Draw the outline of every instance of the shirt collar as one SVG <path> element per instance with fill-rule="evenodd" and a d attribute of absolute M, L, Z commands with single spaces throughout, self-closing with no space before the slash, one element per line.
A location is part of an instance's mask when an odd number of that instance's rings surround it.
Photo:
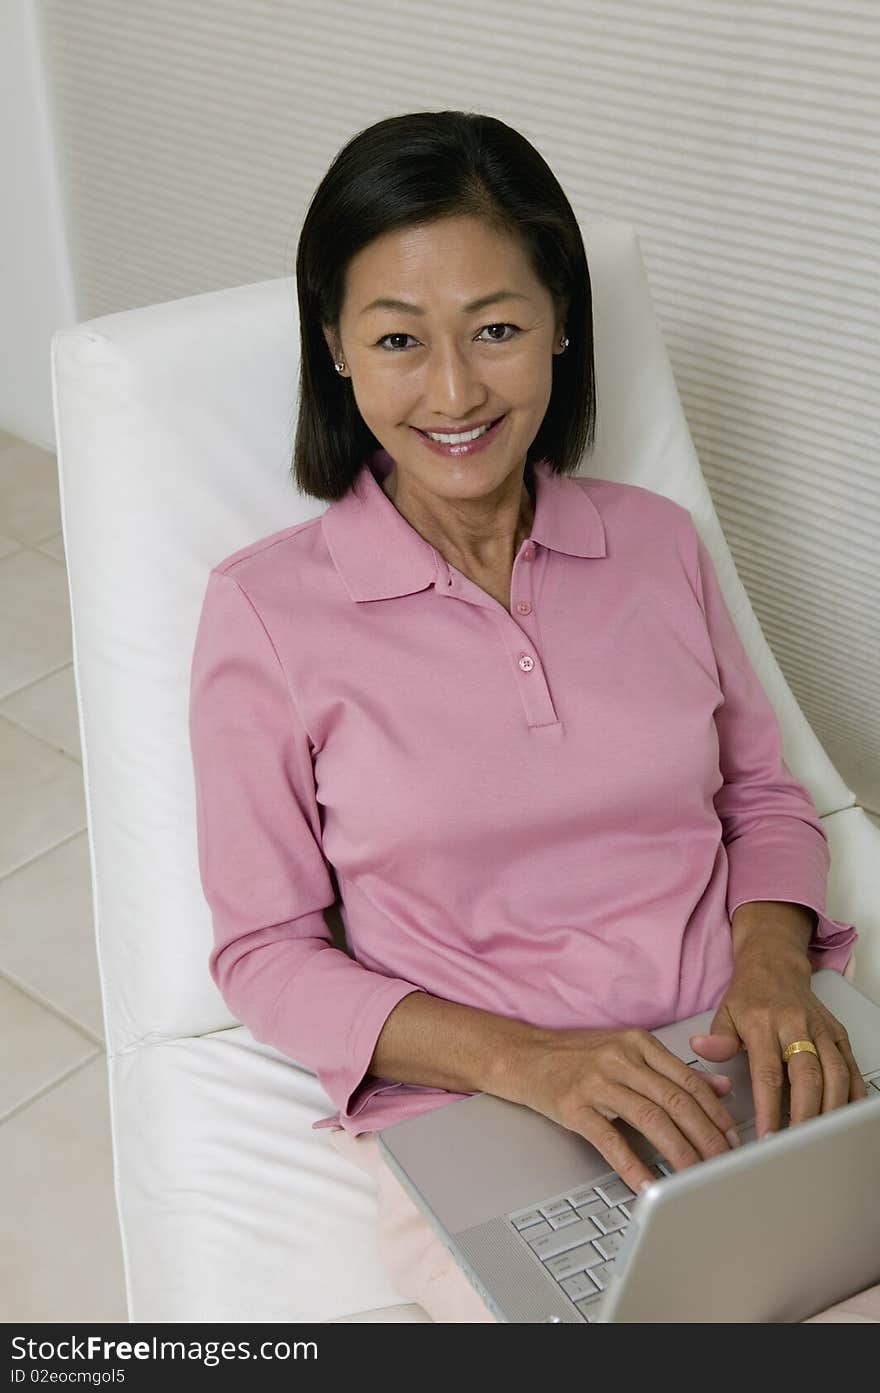
<path fill-rule="evenodd" d="M 381 487 L 381 481 L 393 466 L 393 460 L 382 448 L 366 458 L 351 491 L 331 504 L 320 517 L 323 533 L 330 555 L 351 597 L 356 601 L 391 598 L 420 591 L 442 578 L 446 564 L 437 549 L 417 532 L 395 507 Z M 606 556 L 604 524 L 595 505 L 575 476 L 553 474 L 544 460 L 534 463 L 535 512 L 530 539 L 549 549 L 580 557 L 599 558 Z"/>

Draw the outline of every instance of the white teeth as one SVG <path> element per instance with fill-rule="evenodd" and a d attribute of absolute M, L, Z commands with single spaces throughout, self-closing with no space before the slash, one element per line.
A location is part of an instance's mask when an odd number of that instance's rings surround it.
<path fill-rule="evenodd" d="M 445 434 L 426 432 L 424 433 L 431 439 L 440 443 L 460 444 L 469 442 L 475 440 L 487 432 L 493 423 L 466 433 L 450 434 Z"/>

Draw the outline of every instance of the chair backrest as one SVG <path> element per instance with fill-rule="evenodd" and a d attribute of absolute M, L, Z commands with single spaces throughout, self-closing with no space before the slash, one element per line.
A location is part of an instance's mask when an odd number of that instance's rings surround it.
<path fill-rule="evenodd" d="M 104 316 L 53 334 L 51 359 L 61 506 L 69 583 L 97 942 L 109 1054 L 145 1041 L 201 1034 L 236 1024 L 207 972 L 212 923 L 199 878 L 193 775 L 188 732 L 188 697 L 192 649 L 210 567 L 258 537 L 321 514 L 328 505 L 295 492 L 288 473 L 296 422 L 299 348 L 298 314 L 294 278 L 281 278 Z M 582 462 L 579 473 L 640 484 L 687 506 L 711 553 L 733 618 L 782 726 L 786 762 L 808 788 L 821 815 L 856 803 L 817 741 L 769 650 L 734 567 L 692 444 L 655 314 L 637 236 L 628 223 L 590 222 L 583 227 L 593 289 L 598 401 L 596 447 Z M 848 902 L 828 911 L 846 919 Z"/>

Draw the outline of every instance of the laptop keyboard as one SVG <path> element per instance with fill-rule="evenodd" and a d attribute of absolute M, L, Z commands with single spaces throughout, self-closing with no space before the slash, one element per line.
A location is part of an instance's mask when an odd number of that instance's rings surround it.
<path fill-rule="evenodd" d="M 553 1197 L 527 1210 L 518 1210 L 507 1215 L 508 1221 L 586 1321 L 597 1321 L 613 1263 L 622 1245 L 631 1217 L 631 1208 L 637 1197 L 613 1170 L 593 1183 Z M 660 1156 L 648 1168 L 657 1180 L 672 1174 L 674 1169 Z M 754 1140 L 757 1130 L 753 1121 L 736 1128 L 742 1142 Z M 865 1079 L 869 1096 L 880 1096 L 880 1075 Z"/>
<path fill-rule="evenodd" d="M 613 1261 L 621 1246 L 631 1216 L 629 1207 L 635 1200 L 634 1194 L 613 1171 L 593 1184 L 551 1199 L 527 1211 L 518 1211 L 507 1216 L 514 1228 L 587 1321 L 595 1321 Z M 648 1167 L 658 1179 L 671 1172 L 664 1162 Z"/>

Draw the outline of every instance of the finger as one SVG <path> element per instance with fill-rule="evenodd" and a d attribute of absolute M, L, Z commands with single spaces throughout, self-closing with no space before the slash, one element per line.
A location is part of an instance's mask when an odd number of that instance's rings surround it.
<path fill-rule="evenodd" d="M 746 1045 L 755 1111 L 756 1136 L 760 1138 L 779 1131 L 781 1120 L 781 1108 L 783 1089 L 786 1078 L 779 1041 L 771 1030 L 756 1028 L 749 1031 Z"/>
<path fill-rule="evenodd" d="M 605 1114 L 605 1110 L 586 1106 L 577 1115 L 578 1131 L 602 1156 L 629 1188 L 637 1195 L 646 1184 L 652 1183 L 655 1177 L 644 1162 L 640 1159 L 615 1125 Z"/>
<path fill-rule="evenodd" d="M 821 1112 L 826 1113 L 846 1104 L 849 1100 L 851 1081 L 849 1065 L 832 1036 L 823 1030 L 814 1030 L 813 1040 L 818 1050 L 822 1070 L 823 1088 L 821 1107 Z"/>
<path fill-rule="evenodd" d="M 853 1053 L 848 1036 L 845 1035 L 835 1041 L 838 1049 L 841 1053 L 847 1064 L 850 1076 L 849 1101 L 851 1102 L 868 1097 L 868 1090 L 863 1080 L 861 1072 Z"/>
<path fill-rule="evenodd" d="M 843 1102 L 859 1100 L 868 1097 L 868 1091 L 863 1081 L 861 1071 L 854 1056 L 847 1030 L 826 1008 L 821 1007 L 823 1025 L 819 1026 L 813 1037 L 818 1046 L 818 1037 L 824 1029 L 846 1066 L 848 1077 L 848 1087 Z M 823 1111 L 831 1109 L 826 1109 L 823 1098 Z M 823 1058 L 823 1072 L 825 1067 Z"/>
<path fill-rule="evenodd" d="M 824 1079 L 821 1057 L 808 1051 L 800 1051 L 788 1059 L 787 1069 L 790 1086 L 790 1120 L 793 1125 L 819 1115 L 822 1110 Z M 798 1032 L 786 1036 L 788 1041 L 811 1038 L 808 1027 L 804 1025 Z M 816 1049 L 821 1048 L 817 1040 Z"/>
<path fill-rule="evenodd" d="M 733 1058 L 742 1049 L 742 1043 L 738 1034 L 717 1031 L 707 1035 L 694 1035 L 688 1038 L 692 1047 L 700 1057 L 713 1062 L 725 1062 Z"/>
<path fill-rule="evenodd" d="M 613 1084 L 608 1093 L 609 1102 L 621 1118 L 642 1134 L 669 1164 L 677 1171 L 688 1168 L 701 1160 L 728 1153 L 732 1144 L 710 1120 L 687 1090 L 646 1067 L 640 1074 L 634 1089 L 622 1084 Z M 730 1128 L 731 1138 L 737 1135 Z"/>
<path fill-rule="evenodd" d="M 733 1083 L 732 1079 L 725 1075 L 710 1073 L 706 1073 L 705 1078 L 715 1092 L 722 1096 L 729 1092 L 732 1089 Z"/>
<path fill-rule="evenodd" d="M 724 1080 L 732 1083 L 723 1075 L 710 1075 L 687 1065 L 652 1036 L 647 1036 L 643 1056 L 650 1070 L 672 1081 L 695 1099 L 706 1116 L 722 1135 L 735 1131 L 735 1120 L 725 1105 L 716 1095 L 716 1086 L 720 1092 L 720 1087 L 709 1080 Z M 632 1073 L 623 1080 L 630 1086 L 641 1087 L 632 1083 Z"/>

